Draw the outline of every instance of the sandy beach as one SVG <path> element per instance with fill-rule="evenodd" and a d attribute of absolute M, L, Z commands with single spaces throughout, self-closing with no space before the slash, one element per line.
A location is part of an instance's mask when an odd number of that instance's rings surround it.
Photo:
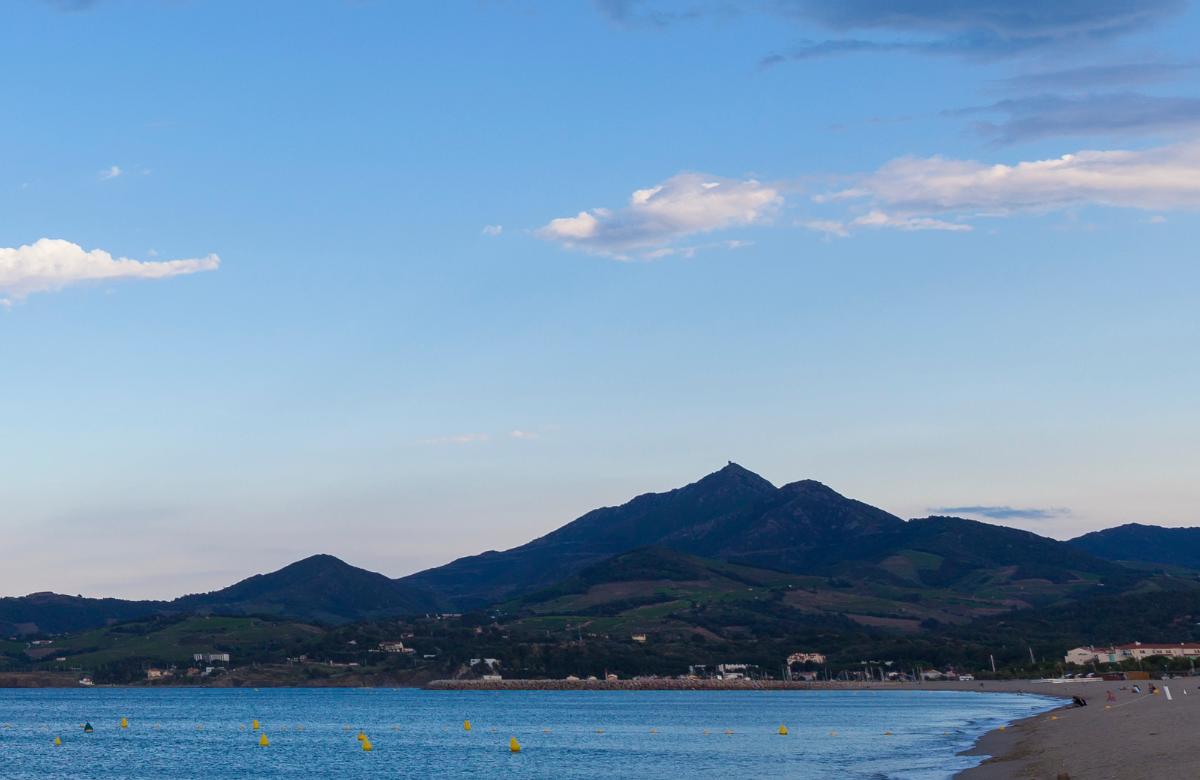
<path fill-rule="evenodd" d="M 1200 677 L 1152 682 L 1161 689 L 1157 695 L 1148 694 L 1149 682 L 1141 681 L 1142 694 L 1132 692 L 1133 682 L 1102 682 L 1053 684 L 1027 681 L 984 683 L 982 690 L 1008 691 L 1084 697 L 1089 705 L 1081 708 L 1072 706 L 1021 721 L 985 735 L 969 754 L 990 756 L 981 766 L 958 774 L 958 780 L 1058 779 L 1087 780 L 1193 780 L 1200 777 L 1200 753 L 1194 741 L 1200 725 Z M 936 687 L 981 690 L 978 683 L 951 683 Z M 1117 701 L 1106 704 L 1106 692 L 1112 691 Z M 1161 688 L 1164 684 L 1171 694 L 1170 700 Z"/>

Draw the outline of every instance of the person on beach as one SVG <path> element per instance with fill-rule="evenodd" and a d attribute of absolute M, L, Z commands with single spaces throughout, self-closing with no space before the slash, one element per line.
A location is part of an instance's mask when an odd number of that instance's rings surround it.
<path fill-rule="evenodd" d="M 1116 701 L 1116 698 L 1114 694 L 1110 689 L 1106 693 L 1106 701 L 1111 703 Z"/>
<path fill-rule="evenodd" d="M 1134 685 L 1133 684 L 1132 689 L 1135 694 L 1140 694 L 1141 690 L 1139 685 Z"/>

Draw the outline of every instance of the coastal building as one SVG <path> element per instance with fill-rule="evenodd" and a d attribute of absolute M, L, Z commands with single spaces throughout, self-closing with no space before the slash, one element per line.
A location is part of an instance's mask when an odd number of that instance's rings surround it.
<path fill-rule="evenodd" d="M 826 656 L 818 652 L 797 652 L 791 654 L 787 660 L 788 665 L 809 663 L 822 664 L 826 663 Z"/>
<path fill-rule="evenodd" d="M 218 663 L 223 663 L 228 664 L 230 661 L 230 653 L 197 653 L 193 655 L 193 661 L 197 663 L 205 663 L 209 664 Z"/>
<path fill-rule="evenodd" d="M 631 634 L 631 640 L 638 643 L 646 643 L 647 639 L 646 634 Z"/>
<path fill-rule="evenodd" d="M 1098 647 L 1090 646 L 1073 648 L 1066 653 L 1064 660 L 1067 664 L 1084 665 L 1092 663 L 1118 663 L 1131 660 L 1140 660 L 1151 657 L 1200 658 L 1200 643 L 1150 643 L 1134 642 L 1107 647 Z"/>
<path fill-rule="evenodd" d="M 379 650 L 386 653 L 392 653 L 411 654 L 415 653 L 415 649 L 406 647 L 402 641 L 384 641 L 379 643 Z"/>
<path fill-rule="evenodd" d="M 168 670 L 164 670 L 152 667 L 146 670 L 146 680 L 157 680 L 172 676 L 172 672 Z"/>

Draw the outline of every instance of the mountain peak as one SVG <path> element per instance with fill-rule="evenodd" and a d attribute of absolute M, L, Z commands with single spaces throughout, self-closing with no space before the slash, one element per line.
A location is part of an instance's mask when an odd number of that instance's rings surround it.
<path fill-rule="evenodd" d="M 700 485 L 719 484 L 734 484 L 745 485 L 757 488 L 767 488 L 774 490 L 774 485 L 759 475 L 730 460 L 726 466 L 701 478 L 696 484 Z"/>

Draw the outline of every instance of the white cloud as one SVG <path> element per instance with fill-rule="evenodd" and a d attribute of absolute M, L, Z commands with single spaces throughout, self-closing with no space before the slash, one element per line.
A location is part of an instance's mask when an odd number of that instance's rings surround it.
<path fill-rule="evenodd" d="M 518 429 L 510 432 L 510 437 L 516 439 L 530 440 L 539 438 L 539 434 L 535 432 L 526 431 Z"/>
<path fill-rule="evenodd" d="M 219 267 L 220 261 L 217 255 L 211 254 L 204 258 L 146 262 L 123 258 L 114 258 L 107 252 L 97 249 L 86 252 L 81 246 L 64 240 L 43 238 L 30 245 L 25 245 L 15 248 L 0 248 L 0 293 L 17 301 L 32 293 L 57 291 L 74 284 L 92 281 L 126 279 L 157 279 L 215 270 Z"/>
<path fill-rule="evenodd" d="M 99 172 L 99 179 L 106 180 L 116 178 L 121 176 L 125 173 L 118 165 L 113 165 L 109 168 Z"/>
<path fill-rule="evenodd" d="M 484 235 L 493 237 L 501 235 L 503 231 L 503 226 L 498 224 L 493 225 L 486 225 L 482 230 L 482 234 Z"/>
<path fill-rule="evenodd" d="M 554 219 L 537 231 L 537 235 L 568 247 L 627 260 L 632 252 L 644 259 L 654 259 L 670 254 L 671 244 L 684 237 L 726 228 L 765 222 L 782 202 L 782 196 L 776 188 L 753 179 L 735 180 L 695 173 L 681 173 L 654 187 L 636 190 L 625 207 L 617 210 L 598 208 L 580 212 L 574 216 Z"/>
<path fill-rule="evenodd" d="M 1200 209 L 1200 141 L 1139 150 L 1083 151 L 1052 159 L 1003 164 L 994 164 L 940 157 L 920 158 L 907 157 L 891 161 L 850 188 L 815 198 L 819 204 L 865 203 L 871 211 L 854 219 L 813 221 L 806 226 L 841 236 L 852 227 L 896 227 L 909 230 L 967 230 L 970 225 L 935 218 L 952 214 L 962 218 L 983 214 L 1001 216 L 1022 212 L 1044 212 L 1088 205 L 1154 210 Z"/>

